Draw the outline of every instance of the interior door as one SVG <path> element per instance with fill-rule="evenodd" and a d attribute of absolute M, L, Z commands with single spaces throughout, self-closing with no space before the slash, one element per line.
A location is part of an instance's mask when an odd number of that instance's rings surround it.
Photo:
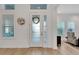
<path fill-rule="evenodd" d="M 30 46 L 33 47 L 43 47 L 43 46 L 45 42 L 44 38 L 45 38 L 46 33 L 45 28 L 46 24 L 45 21 L 46 15 L 45 15 L 41 13 L 31 13 L 30 16 L 31 20 L 30 18 L 31 25 L 30 29 L 31 27 L 30 35 L 31 33 L 30 38 Z"/>

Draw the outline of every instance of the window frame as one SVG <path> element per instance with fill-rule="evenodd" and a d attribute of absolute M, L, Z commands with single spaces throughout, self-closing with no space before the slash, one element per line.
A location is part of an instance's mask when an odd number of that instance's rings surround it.
<path fill-rule="evenodd" d="M 14 37 L 14 19 L 14 15 L 10 14 L 12 15 L 8 14 L 4 14 L 3 16 L 2 14 L 3 20 L 3 27 L 2 25 L 3 29 L 2 27 L 3 33 L 3 37 Z M 13 18 L 11 19 L 13 23 L 13 24 L 9 25 L 11 24 L 7 25 L 5 23 L 5 18 L 7 17 L 8 16 L 12 16 Z M 13 29 L 8 31 L 10 32 L 6 33 L 5 29 L 6 28 L 6 26 L 8 29 Z M 13 34 L 11 34 L 12 32 Z M 5 16 L 6 16 L 6 17 L 5 17 Z"/>

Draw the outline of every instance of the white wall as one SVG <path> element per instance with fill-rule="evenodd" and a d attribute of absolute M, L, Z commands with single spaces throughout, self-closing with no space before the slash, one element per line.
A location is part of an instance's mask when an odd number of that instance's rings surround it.
<path fill-rule="evenodd" d="M 68 14 L 79 13 L 79 4 L 60 4 L 58 7 L 58 13 Z"/>
<path fill-rule="evenodd" d="M 57 49 L 57 24 L 56 26 L 57 22 L 57 11 L 56 6 L 58 5 L 47 5 L 49 6 L 48 9 L 48 18 L 49 22 L 48 20 L 49 24 L 48 25 L 49 29 L 48 27 L 49 31 L 48 34 L 49 32 L 48 38 L 49 36 L 49 43 L 48 41 L 49 46 L 47 47 L 52 47 L 53 49 Z"/>
<path fill-rule="evenodd" d="M 11 11 L 6 10 L 8 11 L 2 10 L 0 10 L 0 23 L 1 21 L 0 26 L 1 24 L 0 28 L 1 26 L 0 31 L 0 48 L 24 48 L 29 47 L 29 41 L 28 43 L 29 35 L 28 37 L 29 33 L 28 22 L 29 24 L 28 20 L 29 22 L 29 5 L 23 5 L 25 4 L 21 5 L 17 5 L 15 6 L 15 10 Z M 13 14 L 14 16 L 14 37 L 10 38 L 6 38 L 2 36 L 2 15 L 4 14 Z M 23 25 L 22 26 L 17 23 L 17 18 L 19 17 L 23 17 L 25 20 L 25 24 Z"/>
<path fill-rule="evenodd" d="M 16 5 L 16 7 L 15 14 L 16 12 L 15 17 L 15 38 L 17 46 L 18 47 L 29 47 L 29 5 L 24 5 L 26 4 L 22 5 Z M 23 17 L 25 20 L 25 24 L 23 25 L 22 26 L 17 23 L 17 18 L 19 17 Z"/>
<path fill-rule="evenodd" d="M 30 17 L 30 12 L 29 8 L 30 10 L 30 5 L 28 5 L 22 4 L 24 5 L 20 4 L 22 5 L 16 5 L 15 10 L 11 11 L 5 11 L 4 9 L 0 9 L 0 48 L 26 48 L 30 47 L 29 40 L 29 34 L 30 36 L 29 29 L 30 31 L 29 25 L 30 21 L 29 23 Z M 56 27 L 57 22 L 56 24 L 57 21 L 56 16 L 57 15 L 55 5 L 48 5 L 47 13 L 48 17 L 48 44 L 47 48 L 50 48 L 57 49 L 56 32 L 57 33 L 56 31 L 57 27 L 56 29 L 57 25 Z M 12 38 L 6 38 L 2 36 L 2 15 L 4 14 L 13 14 L 14 16 L 14 37 Z M 23 17 L 25 20 L 25 24 L 23 25 L 19 25 L 17 22 L 17 18 L 19 17 Z"/>

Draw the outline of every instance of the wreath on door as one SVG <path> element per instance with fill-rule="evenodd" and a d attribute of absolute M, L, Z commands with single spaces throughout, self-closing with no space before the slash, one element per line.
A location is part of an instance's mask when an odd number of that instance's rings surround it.
<path fill-rule="evenodd" d="M 35 16 L 37 17 L 33 17 L 32 20 L 35 24 L 38 24 L 40 21 L 39 17 Z"/>

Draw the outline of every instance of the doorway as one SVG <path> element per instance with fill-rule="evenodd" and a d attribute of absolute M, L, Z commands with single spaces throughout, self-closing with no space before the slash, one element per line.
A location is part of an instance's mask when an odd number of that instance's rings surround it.
<path fill-rule="evenodd" d="M 30 18 L 30 25 L 31 23 L 30 27 L 31 31 L 30 29 L 30 46 L 33 47 L 43 47 L 47 42 L 47 36 L 48 38 L 47 33 L 47 15 L 43 13 L 31 13 L 30 16 L 31 20 Z"/>

